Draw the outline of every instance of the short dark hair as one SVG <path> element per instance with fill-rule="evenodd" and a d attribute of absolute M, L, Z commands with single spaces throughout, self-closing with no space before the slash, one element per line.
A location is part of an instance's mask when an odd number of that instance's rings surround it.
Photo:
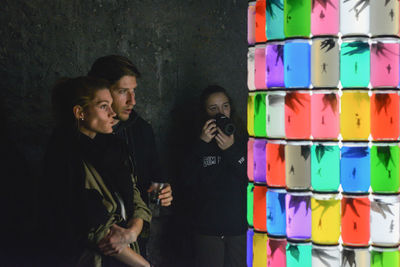
<path fill-rule="evenodd" d="M 109 82 L 103 79 L 99 79 L 94 77 L 82 76 L 84 77 L 70 78 L 62 78 L 54 85 L 52 92 L 52 106 L 53 112 L 57 125 L 74 128 L 76 125 L 76 119 L 73 113 L 73 108 L 76 104 L 86 108 L 89 102 L 94 98 L 97 91 L 104 89 L 109 89 L 110 85 Z"/>
<path fill-rule="evenodd" d="M 98 58 L 93 64 L 88 74 L 90 76 L 104 79 L 108 81 L 112 86 L 124 76 L 128 75 L 129 76 L 133 76 L 137 78 L 141 77 L 140 73 L 134 64 L 127 58 L 122 56 L 116 55 L 110 55 Z"/>

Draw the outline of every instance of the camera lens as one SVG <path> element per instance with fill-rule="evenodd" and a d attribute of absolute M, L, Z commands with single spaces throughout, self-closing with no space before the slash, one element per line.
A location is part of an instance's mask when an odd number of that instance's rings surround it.
<path fill-rule="evenodd" d="M 228 135 L 232 135 L 235 131 L 235 127 L 232 123 L 227 125 L 226 126 L 224 130 L 224 133 Z"/>
<path fill-rule="evenodd" d="M 224 115 L 220 113 L 219 113 L 215 116 L 216 124 L 226 135 L 231 135 L 235 132 L 236 128 L 231 119 Z"/>

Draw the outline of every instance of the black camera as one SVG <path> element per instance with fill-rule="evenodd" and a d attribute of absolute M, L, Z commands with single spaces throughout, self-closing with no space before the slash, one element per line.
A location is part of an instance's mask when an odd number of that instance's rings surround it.
<path fill-rule="evenodd" d="M 217 127 L 219 127 L 227 136 L 234 134 L 236 128 L 231 119 L 224 115 L 220 113 L 218 113 L 215 117 Z"/>

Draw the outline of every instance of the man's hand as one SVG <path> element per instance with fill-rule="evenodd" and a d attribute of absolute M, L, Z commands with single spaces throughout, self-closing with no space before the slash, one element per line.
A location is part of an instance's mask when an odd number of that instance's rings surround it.
<path fill-rule="evenodd" d="M 171 205 L 173 199 L 172 194 L 172 189 L 170 185 L 171 184 L 166 183 L 165 185 L 158 194 L 158 198 L 160 201 L 161 206 L 162 206 L 166 207 Z M 149 193 L 154 191 L 155 189 L 157 193 L 160 184 L 158 183 L 153 183 L 147 191 Z"/>
<path fill-rule="evenodd" d="M 115 224 L 113 224 L 110 229 L 110 232 L 99 242 L 98 246 L 100 250 L 104 255 L 111 256 L 118 254 L 131 243 L 136 241 L 137 236 L 134 232 L 119 226 Z"/>
<path fill-rule="evenodd" d="M 233 134 L 229 136 L 223 133 L 223 132 L 218 126 L 217 128 L 217 134 L 215 137 L 218 146 L 221 150 L 225 150 L 232 146 L 234 142 L 234 136 Z"/>
<path fill-rule="evenodd" d="M 173 198 L 172 193 L 172 189 L 170 185 L 171 184 L 166 184 L 166 185 L 160 192 L 158 198 L 161 202 L 161 206 L 162 206 L 166 207 L 171 205 Z"/>

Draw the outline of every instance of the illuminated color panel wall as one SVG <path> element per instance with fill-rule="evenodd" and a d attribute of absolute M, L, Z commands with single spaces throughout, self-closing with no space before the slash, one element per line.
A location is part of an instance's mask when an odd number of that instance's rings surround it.
<path fill-rule="evenodd" d="M 258 0 L 248 2 L 248 114 L 248 173 L 249 183 L 247 192 L 248 222 L 247 266 L 308 267 L 399 266 L 400 224 L 399 166 L 400 162 L 400 133 L 399 116 L 400 112 L 399 73 L 400 44 L 399 31 L 399 0 Z"/>

